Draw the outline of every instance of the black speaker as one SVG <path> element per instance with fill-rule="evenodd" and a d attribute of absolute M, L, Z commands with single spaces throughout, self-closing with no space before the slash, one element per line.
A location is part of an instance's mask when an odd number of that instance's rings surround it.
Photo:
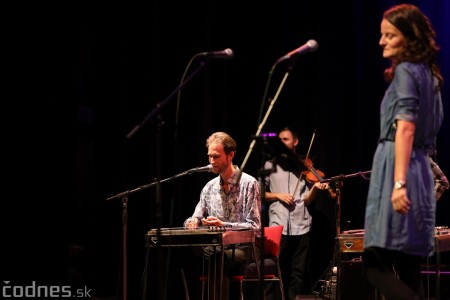
<path fill-rule="evenodd" d="M 340 266 L 340 272 L 338 272 L 338 292 L 337 290 L 339 300 L 359 300 L 363 299 L 374 300 L 377 298 L 375 289 L 368 283 L 364 270 L 363 263 L 361 260 L 353 260 L 351 261 L 341 261 Z"/>

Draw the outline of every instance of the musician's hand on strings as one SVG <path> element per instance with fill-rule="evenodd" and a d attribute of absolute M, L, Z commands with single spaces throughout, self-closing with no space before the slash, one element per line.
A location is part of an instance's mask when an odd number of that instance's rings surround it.
<path fill-rule="evenodd" d="M 198 218 L 191 218 L 186 221 L 186 228 L 190 228 L 191 229 L 199 227 L 199 222 Z"/>
<path fill-rule="evenodd" d="M 203 218 L 202 220 L 202 224 L 205 226 L 216 226 L 221 227 L 219 226 L 224 226 L 224 222 L 217 218 L 218 217 L 208 216 L 207 218 Z"/>
<path fill-rule="evenodd" d="M 294 197 L 291 195 L 287 193 L 277 193 L 277 199 L 278 199 L 282 202 L 288 205 L 289 206 L 293 204 L 294 202 Z"/>
<path fill-rule="evenodd" d="M 320 190 L 326 190 L 330 188 L 329 184 L 327 183 L 323 183 L 317 182 L 314 184 L 314 188 L 315 187 Z"/>

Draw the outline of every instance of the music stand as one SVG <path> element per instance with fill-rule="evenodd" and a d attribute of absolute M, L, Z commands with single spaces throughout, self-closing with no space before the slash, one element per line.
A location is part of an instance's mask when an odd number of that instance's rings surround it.
<path fill-rule="evenodd" d="M 258 136 L 251 137 L 261 141 L 262 143 L 261 151 L 263 158 L 263 163 L 268 160 L 272 160 L 275 165 L 279 165 L 283 170 L 295 173 L 308 170 L 306 167 L 291 149 L 288 148 L 280 139 L 276 133 L 262 133 Z"/>

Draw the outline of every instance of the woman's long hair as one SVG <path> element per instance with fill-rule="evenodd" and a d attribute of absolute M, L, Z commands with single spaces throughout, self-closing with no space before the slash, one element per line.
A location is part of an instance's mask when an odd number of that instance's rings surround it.
<path fill-rule="evenodd" d="M 395 26 L 405 37 L 406 41 L 406 45 L 405 49 L 396 59 L 392 60 L 391 66 L 385 70 L 385 77 L 387 81 L 393 80 L 395 67 L 400 63 L 405 61 L 414 62 L 425 62 L 430 66 L 432 74 L 438 79 L 438 84 L 439 88 L 443 86 L 444 80 L 437 63 L 437 55 L 441 48 L 435 43 L 435 31 L 428 17 L 416 6 L 409 4 L 400 4 L 389 9 L 383 14 L 383 18 Z"/>

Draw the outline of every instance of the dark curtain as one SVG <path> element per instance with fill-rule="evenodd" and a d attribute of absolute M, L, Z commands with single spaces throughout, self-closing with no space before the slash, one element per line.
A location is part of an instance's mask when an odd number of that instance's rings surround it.
<path fill-rule="evenodd" d="M 16 114 L 5 108 L 8 132 L 11 136 L 11 169 L 18 173 L 10 185 L 17 194 L 28 193 L 15 201 L 18 218 L 14 228 L 36 226 L 47 233 L 48 238 L 36 237 L 31 240 L 44 244 L 41 255 L 53 257 L 51 249 L 65 262 L 66 256 L 56 249 L 67 246 L 81 246 L 83 258 L 74 268 L 97 296 L 122 294 L 122 199 L 105 200 L 113 195 L 173 176 L 183 171 L 208 164 L 205 145 L 206 138 L 215 131 L 226 131 L 239 143 L 235 163 L 240 167 L 260 124 L 260 111 L 264 116 L 277 91 L 282 89 L 262 131 L 275 132 L 287 124 L 298 130 L 301 154 L 310 153 L 314 166 L 328 177 L 353 174 L 370 170 L 379 131 L 379 106 L 387 84 L 383 80 L 384 62 L 378 42 L 382 12 L 399 1 L 307 1 L 251 4 L 235 1 L 218 4 L 205 1 L 190 3 L 155 1 L 137 4 L 111 3 L 104 4 L 80 3 L 74 8 L 66 4 L 52 8 L 40 6 L 16 9 L 10 23 L 12 67 L 8 77 L 21 79 L 8 99 Z M 156 226 L 177 227 L 192 213 L 202 187 L 213 175 L 209 173 L 197 173 L 160 183 L 161 193 L 157 195 L 155 185 L 128 196 L 128 290 L 131 299 L 136 299 L 141 291 L 141 279 L 145 263 L 145 233 Z M 313 278 L 318 280 L 332 259 L 336 226 L 336 201 L 322 194 L 314 204 Z M 344 181 L 341 190 L 341 229 L 363 229 L 365 202 L 368 180 L 359 175 Z M 422 8 L 434 24 L 441 51 L 439 61 L 445 80 L 450 81 L 450 5 L 448 1 L 424 1 L 410 1 Z M 450 174 L 450 122 L 447 115 L 437 140 L 439 164 L 445 173 Z M 299 56 L 293 61 L 274 64 L 280 57 L 310 40 L 315 39 L 319 45 L 318 51 Z M 263 148 L 257 143 L 243 170 L 259 178 Z M 229 47 L 235 52 L 232 60 L 195 58 L 187 69 L 189 61 L 196 53 L 222 50 Z M 437 226 L 449 226 L 450 192 L 446 192 L 438 204 Z M 179 271 L 170 267 L 177 259 L 170 257 L 161 263 L 165 276 L 181 288 Z M 449 111 L 450 84 L 446 84 L 442 92 L 445 113 Z M 183 72 L 193 76 L 180 88 Z M 25 190 L 30 176 L 36 186 Z M 149 262 L 149 272 L 155 272 L 155 262 Z M 130 137 L 126 137 L 136 125 L 140 128 Z M 41 268 L 32 257 L 25 261 Z M 15 249 L 26 249 L 26 243 L 22 241 Z"/>

